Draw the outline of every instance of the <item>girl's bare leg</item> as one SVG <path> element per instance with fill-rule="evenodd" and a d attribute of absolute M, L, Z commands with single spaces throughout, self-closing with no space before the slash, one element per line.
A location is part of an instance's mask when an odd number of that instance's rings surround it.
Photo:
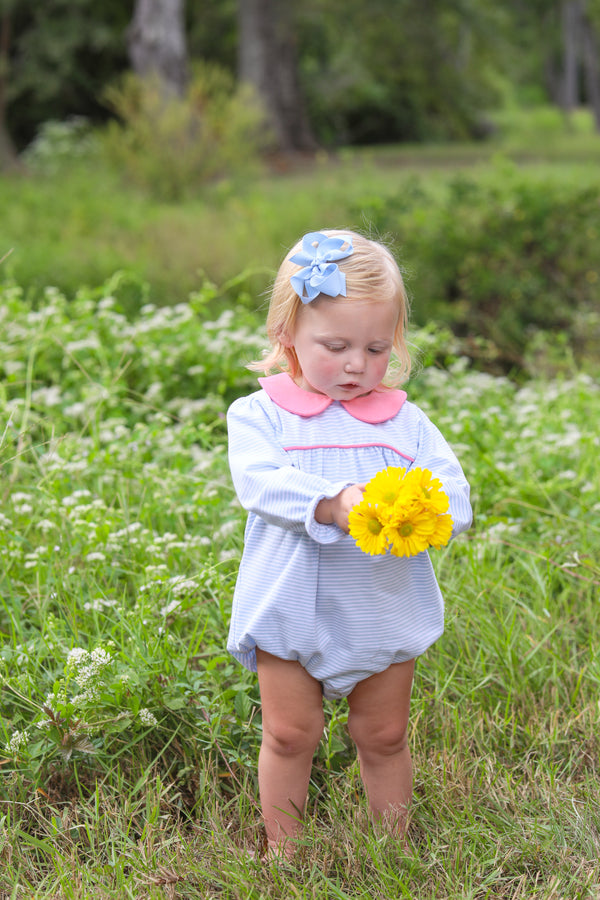
<path fill-rule="evenodd" d="M 373 819 L 380 822 L 395 835 L 402 836 L 406 828 L 408 810 L 412 797 L 412 764 L 407 736 L 411 692 L 414 670 L 414 659 L 404 663 L 394 664 L 384 671 L 359 682 L 348 697 L 349 707 L 348 727 L 357 747 L 361 773 Z"/>
<path fill-rule="evenodd" d="M 262 707 L 263 734 L 258 766 L 259 792 L 269 846 L 272 851 L 286 853 L 285 843 L 296 838 L 301 830 L 314 752 L 324 729 L 324 718 L 321 686 L 298 662 L 281 659 L 257 649 L 257 665 Z M 287 847 L 287 855 L 293 853 L 293 847 Z"/>

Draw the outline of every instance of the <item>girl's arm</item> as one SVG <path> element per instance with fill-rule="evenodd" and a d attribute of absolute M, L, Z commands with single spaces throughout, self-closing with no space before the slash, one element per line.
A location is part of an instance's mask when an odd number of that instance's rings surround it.
<path fill-rule="evenodd" d="M 421 420 L 418 437 L 418 450 L 413 466 L 429 469 L 441 482 L 444 492 L 449 496 L 449 510 L 453 523 L 452 537 L 468 529 L 472 521 L 472 510 L 469 498 L 470 488 L 457 457 L 437 427 L 421 411 Z"/>
<path fill-rule="evenodd" d="M 279 444 L 275 429 L 264 408 L 253 396 L 235 402 L 228 411 L 229 462 L 235 490 L 242 506 L 269 523 L 289 530 L 306 533 L 320 543 L 328 543 L 341 539 L 345 533 L 339 523 L 344 523 L 343 512 L 332 513 L 336 505 L 320 507 L 318 520 L 314 514 L 322 501 L 334 499 L 350 486 L 348 481 L 333 482 L 300 470 L 290 465 L 288 456 Z"/>

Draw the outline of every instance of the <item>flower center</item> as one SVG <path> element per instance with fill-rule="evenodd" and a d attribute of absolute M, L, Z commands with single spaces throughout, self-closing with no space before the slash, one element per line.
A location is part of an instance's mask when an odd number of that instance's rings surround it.
<path fill-rule="evenodd" d="M 399 534 L 403 537 L 408 537 L 412 534 L 414 530 L 414 526 L 409 522 L 405 522 L 398 528 Z"/>
<path fill-rule="evenodd" d="M 379 535 L 383 527 L 379 520 L 375 518 L 371 518 L 368 522 L 367 527 L 370 532 L 374 535 Z"/>

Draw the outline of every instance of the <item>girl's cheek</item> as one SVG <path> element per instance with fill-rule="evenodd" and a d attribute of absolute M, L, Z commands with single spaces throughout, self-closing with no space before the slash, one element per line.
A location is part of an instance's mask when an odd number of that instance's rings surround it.
<path fill-rule="evenodd" d="M 332 373 L 338 371 L 340 367 L 339 360 L 328 354 L 323 354 L 315 357 L 314 362 L 316 366 L 323 374 Z"/>
<path fill-rule="evenodd" d="M 324 375 L 329 378 L 337 377 L 341 368 L 343 371 L 343 367 L 338 364 L 330 363 L 322 370 Z"/>

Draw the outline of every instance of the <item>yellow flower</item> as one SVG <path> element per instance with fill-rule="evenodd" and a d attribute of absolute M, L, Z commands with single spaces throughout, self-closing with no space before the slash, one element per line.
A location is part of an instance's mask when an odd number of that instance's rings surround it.
<path fill-rule="evenodd" d="M 349 528 L 351 536 L 355 539 L 357 546 L 364 552 L 370 555 L 377 555 L 385 553 L 387 545 L 387 540 L 384 522 L 381 521 L 381 512 L 377 507 L 364 500 L 355 506 L 349 513 Z"/>
<path fill-rule="evenodd" d="M 453 524 L 451 516 L 448 513 L 436 516 L 434 533 L 430 536 L 430 545 L 437 550 L 446 545 L 449 541 L 451 536 Z"/>
<path fill-rule="evenodd" d="M 401 467 L 388 467 L 375 475 L 368 483 L 365 493 L 365 498 L 374 503 L 385 505 L 393 505 L 399 497 L 404 487 L 404 478 L 407 470 Z"/>
<path fill-rule="evenodd" d="M 443 490 L 441 481 L 433 476 L 430 470 L 417 467 L 410 470 L 400 467 L 388 467 L 375 475 L 367 484 L 361 503 L 354 507 L 349 516 L 349 529 L 359 548 L 370 555 L 383 554 L 389 550 L 395 556 L 414 556 L 431 546 L 438 549 L 449 542 L 452 530 L 452 519 L 448 513 L 449 499 Z"/>
<path fill-rule="evenodd" d="M 415 503 L 409 507 L 396 511 L 388 528 L 387 532 L 390 545 L 390 552 L 396 556 L 413 556 L 427 549 L 430 544 L 430 539 L 435 529 L 435 516 Z"/>
<path fill-rule="evenodd" d="M 434 478 L 429 470 L 416 468 L 407 474 L 413 476 L 414 489 L 421 503 L 434 511 L 438 514 L 442 514 L 447 512 L 449 504 L 448 496 L 443 492 L 442 484 L 438 478 Z"/>

